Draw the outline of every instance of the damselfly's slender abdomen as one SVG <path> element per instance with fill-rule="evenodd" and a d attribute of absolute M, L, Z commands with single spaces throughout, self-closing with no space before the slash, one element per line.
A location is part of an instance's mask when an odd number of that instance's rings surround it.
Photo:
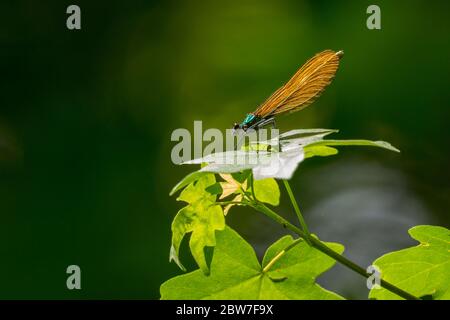
<path fill-rule="evenodd" d="M 263 103 L 252 113 L 247 114 L 243 122 L 239 124 L 235 123 L 234 130 L 241 129 L 246 131 L 250 128 L 257 128 L 271 122 L 270 121 L 274 116 L 285 113 L 298 111 L 308 106 L 316 100 L 333 79 L 339 66 L 339 62 L 343 55 L 343 51 L 336 52 L 331 50 L 326 50 L 317 54 L 305 63 L 294 75 L 287 83 L 277 90 Z"/>

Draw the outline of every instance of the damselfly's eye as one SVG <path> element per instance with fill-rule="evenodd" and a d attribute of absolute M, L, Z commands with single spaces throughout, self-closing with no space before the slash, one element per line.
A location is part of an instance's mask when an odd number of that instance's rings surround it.
<path fill-rule="evenodd" d="M 242 129 L 245 131 L 247 131 L 248 127 L 247 125 L 243 125 Z"/>
<path fill-rule="evenodd" d="M 233 128 L 235 130 L 239 129 L 239 124 L 238 123 L 234 123 Z"/>

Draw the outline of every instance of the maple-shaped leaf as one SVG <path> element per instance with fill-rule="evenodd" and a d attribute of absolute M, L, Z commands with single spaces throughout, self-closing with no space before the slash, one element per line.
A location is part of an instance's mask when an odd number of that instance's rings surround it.
<path fill-rule="evenodd" d="M 223 199 L 234 193 L 238 192 L 240 190 L 245 191 L 247 187 L 247 180 L 242 183 L 239 182 L 234 179 L 231 174 L 219 174 L 221 178 L 225 180 L 224 182 L 220 182 L 220 185 L 222 189 L 222 193 L 219 199 Z"/>
<path fill-rule="evenodd" d="M 240 191 L 244 192 L 247 188 L 247 179 L 241 183 L 234 179 L 234 177 L 230 174 L 220 174 L 220 177 L 226 181 L 224 182 L 220 182 L 221 190 L 222 188 L 222 193 L 219 199 L 223 199 L 227 197 L 232 194 L 236 193 Z M 230 203 L 223 207 L 224 213 L 225 217 L 231 208 L 232 207 L 238 204 L 234 203 Z M 242 193 L 239 193 L 230 201 L 235 202 L 241 202 L 243 198 Z"/>
<path fill-rule="evenodd" d="M 437 226 L 421 225 L 409 229 L 410 236 L 421 243 L 417 246 L 389 253 L 384 255 L 373 262 L 373 265 L 377 267 L 381 274 L 381 278 L 414 295 L 421 298 L 430 298 L 434 300 L 450 300 L 450 230 L 443 227 Z M 383 288 L 374 288 L 370 291 L 369 298 L 374 299 L 403 299 L 391 292 Z"/>
<path fill-rule="evenodd" d="M 205 246 L 214 247 L 216 243 L 215 230 L 222 230 L 225 226 L 224 215 L 221 206 L 215 204 L 216 196 L 205 190 L 216 182 L 213 174 L 202 175 L 197 181 L 192 182 L 185 188 L 177 199 L 188 203 L 188 205 L 180 210 L 175 217 L 172 223 L 172 244 L 170 252 L 170 259 L 176 262 L 181 269 L 185 270 L 179 259 L 179 250 L 181 242 L 187 233 L 191 233 L 189 244 L 192 255 L 200 268 L 203 272 L 208 273 L 209 269 L 206 260 L 204 250 Z"/>
<path fill-rule="evenodd" d="M 240 235 L 227 226 L 223 231 L 217 232 L 217 242 L 211 264 L 211 271 L 209 275 L 205 275 L 200 269 L 171 279 L 162 284 L 160 290 L 162 299 L 217 299 L 221 300 L 240 299 L 253 300 L 258 299 L 273 300 L 290 299 L 307 299 L 311 300 L 326 299 L 343 299 L 340 295 L 323 288 L 316 283 L 316 278 L 334 265 L 336 261 L 302 241 L 288 251 L 284 250 L 295 241 L 291 236 L 285 236 L 271 245 L 264 256 L 262 264 L 258 261 L 254 249 Z M 340 244 L 326 242 L 327 246 L 340 254 L 344 249 Z"/>

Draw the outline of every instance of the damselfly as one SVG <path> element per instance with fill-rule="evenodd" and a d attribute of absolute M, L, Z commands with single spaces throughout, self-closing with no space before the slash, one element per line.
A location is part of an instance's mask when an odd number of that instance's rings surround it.
<path fill-rule="evenodd" d="M 237 130 L 241 129 L 245 132 L 250 129 L 257 129 L 269 124 L 275 125 L 275 116 L 286 113 L 290 113 L 301 110 L 315 101 L 332 81 L 339 66 L 339 62 L 343 55 L 343 51 L 336 52 L 331 50 L 326 50 L 317 54 L 306 62 L 294 75 L 288 82 L 277 90 L 263 103 L 253 112 L 248 114 L 241 124 L 235 123 L 232 129 Z"/>

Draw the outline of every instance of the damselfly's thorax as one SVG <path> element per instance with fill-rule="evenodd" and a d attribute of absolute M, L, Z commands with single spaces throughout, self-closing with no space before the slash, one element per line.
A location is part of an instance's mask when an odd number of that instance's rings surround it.
<path fill-rule="evenodd" d="M 246 131 L 250 128 L 253 128 L 261 119 L 262 118 L 258 117 L 251 113 L 249 113 L 244 120 L 240 124 L 236 123 L 234 124 L 233 129 L 236 130 L 241 129 L 245 131 Z"/>

